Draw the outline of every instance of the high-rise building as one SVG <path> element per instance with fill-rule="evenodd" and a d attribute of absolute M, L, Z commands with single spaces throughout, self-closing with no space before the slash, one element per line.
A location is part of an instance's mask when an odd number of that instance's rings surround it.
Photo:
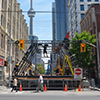
<path fill-rule="evenodd" d="M 80 22 L 83 17 L 88 9 L 92 3 L 100 3 L 100 0 L 69 0 L 67 5 L 68 9 L 69 17 L 69 28 L 70 34 L 70 38 L 71 40 L 73 36 L 74 37 L 75 36 L 75 32 L 81 33 Z"/>
<path fill-rule="evenodd" d="M 67 4 L 68 0 L 55 0 L 55 2 L 53 2 L 52 6 L 52 10 L 53 14 L 52 17 L 53 21 L 52 19 L 53 27 L 53 39 L 59 40 L 63 40 L 69 30 L 68 29 L 69 25 L 68 24 L 68 13 L 65 13 L 69 11 L 68 10 Z"/>
<path fill-rule="evenodd" d="M 7 78 L 9 73 L 9 69 L 8 65 L 6 68 L 2 62 L 10 60 L 8 59 L 9 57 L 9 45 L 10 33 L 10 29 L 11 31 L 11 40 L 14 41 L 21 39 L 29 40 L 28 39 L 28 28 L 26 22 L 25 18 L 24 20 L 24 15 L 22 15 L 22 10 L 20 8 L 20 4 L 16 1 L 18 0 L 0 0 L 0 61 L 2 65 L 1 67 L 0 65 L 0 80 L 3 79 Z M 26 45 L 25 45 L 23 50 L 19 50 L 18 46 L 14 45 L 16 44 L 11 44 L 11 59 L 12 57 L 11 64 L 11 70 L 12 72 L 14 65 L 15 67 L 16 62 L 20 61 L 22 58 L 28 47 L 27 43 Z M 16 47 L 18 48 L 16 52 Z M 16 53 L 17 51 L 17 55 Z"/>
<path fill-rule="evenodd" d="M 56 36 L 55 25 L 55 2 L 53 2 L 52 5 L 52 33 L 53 33 L 52 35 L 53 37 L 52 36 L 53 40 L 56 40 Z"/>
<path fill-rule="evenodd" d="M 68 13 L 68 7 L 67 6 L 68 0 L 54 0 L 56 1 L 52 3 L 52 24 L 53 28 L 52 26 L 52 31 L 53 35 L 52 33 L 53 39 L 54 40 L 63 40 L 64 39 L 66 35 L 69 30 L 68 15 L 67 11 Z M 58 54 L 57 54 L 54 52 L 51 53 L 51 58 L 52 58 L 51 62 L 53 62 L 51 66 L 52 66 L 51 72 L 55 67 L 57 67 Z M 55 45 L 52 46 L 55 47 Z"/>

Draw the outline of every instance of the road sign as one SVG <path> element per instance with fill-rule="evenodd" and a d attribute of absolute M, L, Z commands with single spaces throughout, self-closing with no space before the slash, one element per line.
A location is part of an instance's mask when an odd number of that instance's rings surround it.
<path fill-rule="evenodd" d="M 0 57 L 0 66 L 3 66 L 3 62 L 4 62 L 3 58 Z"/>
<path fill-rule="evenodd" d="M 74 68 L 74 78 L 75 80 L 79 80 L 82 79 L 82 75 L 83 77 L 82 73 L 83 75 L 82 68 Z"/>

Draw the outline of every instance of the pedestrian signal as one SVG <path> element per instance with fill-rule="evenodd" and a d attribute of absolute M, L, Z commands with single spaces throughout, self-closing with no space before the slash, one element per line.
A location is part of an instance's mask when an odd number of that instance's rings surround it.
<path fill-rule="evenodd" d="M 5 61 L 4 64 L 4 66 L 8 66 L 8 61 Z"/>
<path fill-rule="evenodd" d="M 80 46 L 81 52 L 86 52 L 86 44 L 85 43 L 81 43 Z"/>
<path fill-rule="evenodd" d="M 19 49 L 24 49 L 24 39 L 20 39 L 19 42 Z"/>

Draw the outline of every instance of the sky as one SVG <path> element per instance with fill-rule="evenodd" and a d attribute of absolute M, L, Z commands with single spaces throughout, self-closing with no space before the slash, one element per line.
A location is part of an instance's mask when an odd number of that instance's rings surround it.
<path fill-rule="evenodd" d="M 38 36 L 39 40 L 52 40 L 52 13 L 36 13 L 35 17 L 33 19 L 33 34 L 37 36 Z M 33 0 L 33 9 L 36 11 L 52 11 L 52 2 L 55 0 Z M 30 0 L 17 0 L 18 2 L 19 4 L 20 2 L 20 9 L 22 9 L 24 11 L 29 11 L 30 7 Z M 26 18 L 27 25 L 28 23 L 28 28 L 29 26 L 29 21 L 30 21 L 28 16 L 26 12 L 23 13 L 25 20 Z M 50 58 L 43 58 L 43 60 L 46 64 L 48 61 L 49 59 L 50 61 Z M 47 65 L 47 63 L 45 66 L 46 69 Z M 50 54 L 47 55 L 50 57 Z"/>
<path fill-rule="evenodd" d="M 37 36 L 38 36 L 39 40 L 52 40 L 52 14 L 50 13 L 36 13 L 35 17 L 33 19 L 33 34 Z M 55 0 L 33 0 L 33 9 L 36 11 L 52 11 L 52 2 Z M 17 0 L 18 2 L 19 4 L 20 2 L 20 8 L 24 11 L 28 11 L 30 8 L 30 0 Z M 25 20 L 26 18 L 26 21 L 28 25 L 29 28 L 29 18 L 26 12 L 23 13 Z"/>

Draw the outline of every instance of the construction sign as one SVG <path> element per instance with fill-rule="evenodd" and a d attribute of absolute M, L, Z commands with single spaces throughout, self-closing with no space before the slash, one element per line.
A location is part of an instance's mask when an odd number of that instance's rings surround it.
<path fill-rule="evenodd" d="M 75 80 L 79 80 L 82 79 L 83 75 L 82 68 L 74 68 L 74 78 Z"/>

